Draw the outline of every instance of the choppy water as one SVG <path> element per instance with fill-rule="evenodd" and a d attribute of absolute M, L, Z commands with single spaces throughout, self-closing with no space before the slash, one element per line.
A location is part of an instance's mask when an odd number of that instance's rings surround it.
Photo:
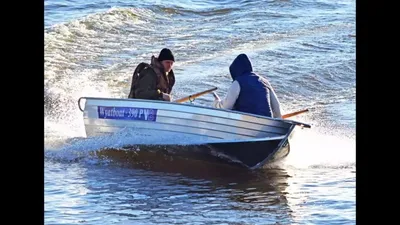
<path fill-rule="evenodd" d="M 113 0 L 77 1 L 45 0 L 45 220 L 46 224 L 355 224 L 355 36 L 355 1 L 344 0 L 338 1 L 318 0 L 280 1 L 193 1 L 117 1 Z M 77 106 L 78 98 L 84 96 L 126 97 L 129 91 L 131 74 L 138 62 L 147 61 L 164 47 L 172 48 L 176 61 L 174 68 L 177 80 L 173 94 L 177 99 L 215 86 L 222 97 L 230 85 L 229 65 L 236 55 L 243 52 L 248 54 L 256 72 L 267 77 L 275 88 L 285 113 L 309 107 L 310 112 L 293 118 L 312 125 L 312 129 L 297 130 L 291 144 L 292 150 L 287 159 L 263 171 L 251 172 L 164 155 L 160 153 L 126 152 L 119 148 L 128 142 L 128 137 L 118 136 L 92 140 L 85 140 L 82 115 Z M 214 100 L 210 94 L 195 100 L 194 104 L 209 105 Z M 115 150 L 99 150 L 107 146 Z"/>

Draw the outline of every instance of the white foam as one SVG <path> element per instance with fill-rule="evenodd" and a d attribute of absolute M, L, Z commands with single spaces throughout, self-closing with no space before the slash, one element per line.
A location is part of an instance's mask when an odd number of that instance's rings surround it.
<path fill-rule="evenodd" d="M 326 132 L 322 129 L 314 128 L 308 129 L 304 129 L 296 131 L 293 136 L 290 143 L 291 145 L 291 150 L 289 156 L 284 160 L 284 164 L 298 168 L 321 167 L 329 167 L 336 168 L 347 167 L 355 167 L 355 140 L 351 137 L 342 136 Z"/>

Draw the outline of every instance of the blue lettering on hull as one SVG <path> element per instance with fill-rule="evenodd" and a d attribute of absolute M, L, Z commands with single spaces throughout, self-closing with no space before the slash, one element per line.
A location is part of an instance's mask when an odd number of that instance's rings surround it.
<path fill-rule="evenodd" d="M 157 109 L 142 108 L 128 107 L 112 107 L 98 106 L 98 117 L 101 119 L 108 119 L 129 120 L 154 121 L 156 121 L 157 113 Z"/>

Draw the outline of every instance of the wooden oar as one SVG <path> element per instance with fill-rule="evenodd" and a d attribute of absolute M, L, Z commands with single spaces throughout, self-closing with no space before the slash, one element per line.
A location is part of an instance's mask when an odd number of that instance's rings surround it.
<path fill-rule="evenodd" d="M 286 114 L 282 116 L 282 119 L 286 119 L 286 118 L 294 116 L 302 113 L 310 111 L 307 109 L 303 109 L 305 110 L 302 110 Z M 307 128 L 311 128 L 312 127 L 308 124 L 303 123 L 295 121 L 289 121 L 299 126 Z"/>
<path fill-rule="evenodd" d="M 185 102 L 189 100 L 193 100 L 198 97 L 200 96 L 214 91 L 217 90 L 217 87 L 214 87 L 214 88 L 204 91 L 191 95 L 188 96 L 180 99 L 175 100 L 174 102 L 180 103 Z"/>
<path fill-rule="evenodd" d="M 282 119 L 288 118 L 302 113 L 310 111 L 307 109 L 303 109 L 305 110 L 302 110 L 286 114 L 282 116 Z M 215 93 L 213 91 L 213 94 L 215 98 L 215 99 L 219 99 L 219 96 Z"/>
<path fill-rule="evenodd" d="M 282 119 L 286 119 L 286 118 L 294 116 L 302 113 L 310 111 L 307 109 L 303 109 L 305 110 L 302 110 L 286 114 L 282 116 Z"/>

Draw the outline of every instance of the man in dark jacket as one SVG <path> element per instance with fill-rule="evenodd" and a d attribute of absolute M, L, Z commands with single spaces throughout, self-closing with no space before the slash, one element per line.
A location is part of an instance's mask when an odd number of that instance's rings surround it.
<path fill-rule="evenodd" d="M 152 56 L 150 64 L 144 63 L 140 63 L 136 68 L 133 74 L 130 92 L 128 98 L 156 100 L 172 101 L 172 98 L 170 94 L 175 83 L 175 78 L 174 73 L 172 69 L 175 61 L 174 56 L 170 49 L 164 48 L 160 52 L 158 57 Z"/>
<path fill-rule="evenodd" d="M 226 96 L 223 100 L 220 100 L 218 96 L 214 93 L 215 99 L 213 106 L 217 108 L 230 109 L 275 118 L 282 118 L 281 110 L 279 101 L 271 85 L 266 78 L 260 76 L 253 72 L 252 64 L 246 54 L 240 54 L 233 61 L 229 68 L 233 82 L 230 87 Z"/>

